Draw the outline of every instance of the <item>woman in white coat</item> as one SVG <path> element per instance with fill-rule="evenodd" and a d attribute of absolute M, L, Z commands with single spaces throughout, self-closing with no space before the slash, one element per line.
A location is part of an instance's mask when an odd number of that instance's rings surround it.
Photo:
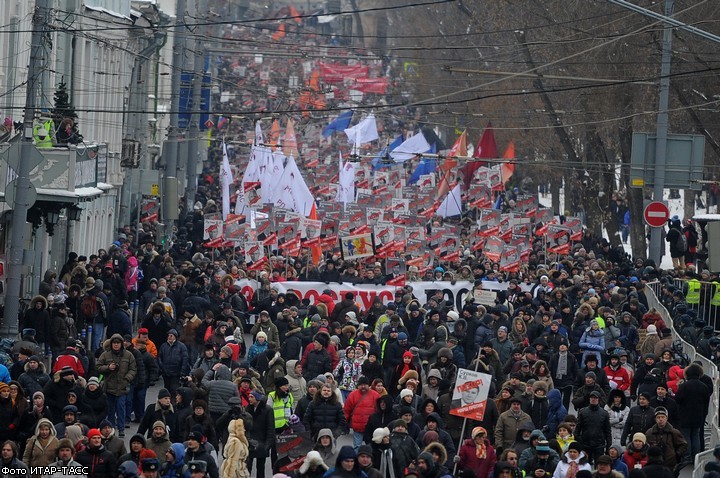
<path fill-rule="evenodd" d="M 610 391 L 608 398 L 608 404 L 603 408 L 609 413 L 612 436 L 612 444 L 614 445 L 621 446 L 622 434 L 627 418 L 629 414 L 630 408 L 626 403 L 626 397 L 623 391 L 616 389 Z"/>
<path fill-rule="evenodd" d="M 585 452 L 581 450 L 581 445 L 577 442 L 573 442 L 568 445 L 568 451 L 563 456 L 561 460 L 558 464 L 553 474 L 552 478 L 574 478 L 579 470 L 585 470 L 592 471 L 592 469 L 588 462 Z"/>

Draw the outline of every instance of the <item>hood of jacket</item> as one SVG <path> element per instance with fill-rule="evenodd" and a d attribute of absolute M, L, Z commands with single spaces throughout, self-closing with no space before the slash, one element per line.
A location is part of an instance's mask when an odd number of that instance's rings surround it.
<path fill-rule="evenodd" d="M 327 428 L 323 428 L 325 429 L 321 429 L 318 433 L 318 436 L 316 441 L 319 446 L 320 444 L 320 439 L 324 436 L 329 436 L 331 439 L 331 449 L 334 454 L 336 448 L 336 444 L 334 436 L 331 430 Z"/>
<path fill-rule="evenodd" d="M 50 428 L 50 436 L 56 436 L 57 434 L 55 427 L 52 422 L 48 419 L 47 418 L 43 418 L 38 421 L 38 422 L 35 428 L 35 435 L 37 436 L 39 433 L 39 429 L 41 425 L 48 425 Z"/>
<path fill-rule="evenodd" d="M 182 404 L 177 408 L 185 408 L 190 406 L 192 400 L 193 394 L 192 390 L 188 387 L 181 387 L 176 390 L 176 394 L 180 394 L 182 398 Z"/>
<path fill-rule="evenodd" d="M 376 412 L 383 413 L 383 411 L 380 407 L 380 404 L 384 401 L 386 405 L 384 413 L 391 413 L 394 402 L 390 394 L 379 397 L 376 401 Z"/>
<path fill-rule="evenodd" d="M 108 339 L 104 341 L 103 345 L 103 349 L 106 351 L 111 351 L 112 349 L 111 345 L 113 340 L 119 339 L 121 342 L 121 346 L 120 351 L 121 353 L 124 349 L 124 341 L 123 337 L 119 333 L 115 333 Z"/>
<path fill-rule="evenodd" d="M 44 363 L 41 361 L 38 362 L 38 367 L 35 371 L 31 371 L 28 362 L 25 363 L 23 367 L 24 372 L 31 374 L 41 374 L 46 373 L 46 369 Z"/>
<path fill-rule="evenodd" d="M 225 365 L 220 365 L 216 371 L 215 374 L 215 380 L 225 380 L 230 381 L 231 379 L 231 372 L 229 368 Z"/>
<path fill-rule="evenodd" d="M 530 440 L 525 440 L 521 437 L 524 431 L 528 431 L 533 432 L 534 428 L 531 422 L 524 422 L 518 426 L 517 432 L 516 434 L 516 438 L 515 438 L 517 442 L 526 442 Z"/>
<path fill-rule="evenodd" d="M 288 375 L 294 379 L 299 379 L 303 377 L 295 372 L 295 368 L 297 364 L 298 360 L 290 360 L 286 362 L 286 366 L 287 374 Z"/>
<path fill-rule="evenodd" d="M 571 463 L 569 462 L 573 461 L 577 462 L 580 465 L 584 464 L 588 462 L 587 456 L 584 451 L 581 451 L 579 455 L 578 459 L 574 460 L 570 459 L 568 454 L 566 451 L 562 456 L 561 460 L 565 463 Z"/>
<path fill-rule="evenodd" d="M 558 389 L 553 388 L 553 389 L 549 391 L 547 397 L 549 405 L 549 408 L 553 410 L 559 410 L 562 404 L 562 398 L 561 394 Z"/>
<path fill-rule="evenodd" d="M 180 468 L 184 465 L 185 451 L 184 446 L 180 443 L 174 443 L 170 446 L 174 453 L 175 458 L 174 467 Z"/>
<path fill-rule="evenodd" d="M 429 452 L 432 456 L 433 452 L 437 453 L 440 458 L 439 463 L 442 464 L 446 463 L 448 459 L 448 454 L 446 449 L 441 443 L 437 442 L 432 442 L 424 448 L 423 452 Z"/>
<path fill-rule="evenodd" d="M 41 295 L 36 295 L 31 299 L 30 306 L 30 310 L 34 309 L 37 302 L 41 302 L 43 305 L 42 309 L 47 309 L 48 307 L 48 303 L 46 298 Z"/>

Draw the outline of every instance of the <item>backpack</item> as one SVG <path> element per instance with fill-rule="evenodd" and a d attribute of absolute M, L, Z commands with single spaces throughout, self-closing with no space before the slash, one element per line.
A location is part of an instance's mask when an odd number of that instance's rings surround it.
<path fill-rule="evenodd" d="M 688 242 L 686 237 L 684 233 L 679 231 L 679 235 L 675 245 L 678 251 L 681 252 L 687 252 L 688 248 Z"/>
<path fill-rule="evenodd" d="M 93 318 L 99 316 L 99 305 L 96 297 L 90 294 L 86 293 L 83 298 L 81 305 L 81 312 L 85 318 Z"/>

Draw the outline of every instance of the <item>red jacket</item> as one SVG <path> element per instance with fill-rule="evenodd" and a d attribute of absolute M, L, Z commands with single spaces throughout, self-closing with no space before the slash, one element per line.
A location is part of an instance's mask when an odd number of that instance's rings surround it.
<path fill-rule="evenodd" d="M 322 294 L 318 297 L 318 301 L 326 305 L 328 312 L 328 319 L 332 314 L 333 312 L 335 307 L 335 303 L 332 297 L 326 294 Z M 344 319 L 344 316 L 343 318 L 340 319 Z"/>
<path fill-rule="evenodd" d="M 623 459 L 629 470 L 632 470 L 637 463 L 644 467 L 648 459 L 647 453 L 648 447 L 646 444 L 641 451 L 637 451 L 633 448 L 632 444 L 629 444 L 627 450 L 624 452 Z"/>
<path fill-rule="evenodd" d="M 624 392 L 628 390 L 631 384 L 630 378 L 625 368 L 620 365 L 617 370 L 613 370 L 609 365 L 603 368 L 609 382 L 613 381 L 617 384 L 616 388 Z"/>
<path fill-rule="evenodd" d="M 471 469 L 475 477 L 485 477 L 490 475 L 494 468 L 496 461 L 496 454 L 495 450 L 490 444 L 489 440 L 485 438 L 486 454 L 486 459 L 479 459 L 476 455 L 476 445 L 472 439 L 465 439 L 460 449 L 459 454 L 460 459 L 459 466 L 460 470 Z"/>
<path fill-rule="evenodd" d="M 84 377 L 85 373 L 84 367 L 82 363 L 78 354 L 72 350 L 67 349 L 58 355 L 55 363 L 53 367 L 53 373 L 55 373 L 62 369 L 63 367 L 68 366 L 74 370 L 79 377 Z"/>
<path fill-rule="evenodd" d="M 355 432 L 362 433 L 364 432 L 368 421 L 371 415 L 375 412 L 377 399 L 381 396 L 374 390 L 370 389 L 367 393 L 363 394 L 358 388 L 350 393 L 344 405 L 344 411 L 347 421 Z"/>

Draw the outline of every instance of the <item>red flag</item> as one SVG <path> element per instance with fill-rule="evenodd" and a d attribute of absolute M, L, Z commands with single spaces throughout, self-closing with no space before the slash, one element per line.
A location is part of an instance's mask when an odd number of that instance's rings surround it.
<path fill-rule="evenodd" d="M 475 158 L 494 159 L 498 158 L 498 152 L 491 121 L 489 122 L 482 135 L 475 149 L 473 156 Z M 467 163 L 462 169 L 464 177 L 464 186 L 466 190 L 469 189 L 475 171 L 480 167 L 486 165 L 486 162 L 480 161 L 472 161 Z"/>
<path fill-rule="evenodd" d="M 322 248 L 320 244 L 316 243 L 310 247 L 313 262 L 316 266 L 319 264 L 322 254 Z M 316 220 L 318 219 L 317 215 L 316 206 L 314 202 L 313 202 L 310 214 L 308 219 Z"/>
<path fill-rule="evenodd" d="M 467 156 L 467 134 L 465 130 L 456 141 L 454 145 L 449 153 L 447 157 L 450 158 L 457 156 Z"/>
<path fill-rule="evenodd" d="M 514 162 L 504 162 L 501 167 L 502 179 L 503 184 L 505 184 L 509 181 L 512 176 L 514 172 L 515 166 Z M 503 159 L 514 160 L 515 154 L 514 143 L 510 142 L 505 152 L 502 157 Z"/>

